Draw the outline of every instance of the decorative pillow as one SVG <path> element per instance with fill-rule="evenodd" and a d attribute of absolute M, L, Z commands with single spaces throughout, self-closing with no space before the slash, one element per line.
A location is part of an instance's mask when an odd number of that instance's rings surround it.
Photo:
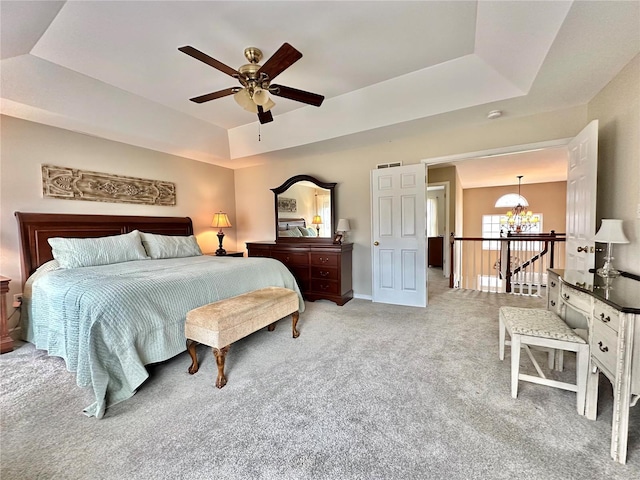
<path fill-rule="evenodd" d="M 198 256 L 203 254 L 194 236 L 172 236 L 162 235 L 140 232 L 142 243 L 147 254 L 153 259 L 177 258 Z"/>
<path fill-rule="evenodd" d="M 304 227 L 296 227 L 303 237 L 307 237 L 310 236 L 308 229 Z"/>
<path fill-rule="evenodd" d="M 49 238 L 48 242 L 51 246 L 54 259 L 58 261 L 61 268 L 72 268 L 120 263 L 128 261 L 148 259 L 140 239 L 139 231 L 135 231 L 125 234 L 105 237 L 91 238 L 63 238 L 57 237 Z"/>
<path fill-rule="evenodd" d="M 313 227 L 306 227 L 306 229 L 308 232 L 308 236 L 313 237 L 317 237 L 317 230 Z"/>

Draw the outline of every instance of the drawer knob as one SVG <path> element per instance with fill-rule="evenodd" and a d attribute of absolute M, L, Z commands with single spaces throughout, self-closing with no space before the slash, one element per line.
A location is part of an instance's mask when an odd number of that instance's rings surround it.
<path fill-rule="evenodd" d="M 321 277 L 327 277 L 329 274 L 329 272 L 327 271 L 320 271 L 319 274 Z"/>
<path fill-rule="evenodd" d="M 568 294 L 564 294 L 562 295 L 565 300 L 569 300 L 570 296 Z"/>
<path fill-rule="evenodd" d="M 608 347 L 607 346 L 603 346 L 603 342 L 601 340 L 598 344 L 599 348 L 601 351 L 606 353 L 608 351 Z"/>
<path fill-rule="evenodd" d="M 553 281 L 551 281 L 551 285 L 552 289 L 554 287 L 556 287 L 556 283 Z"/>
<path fill-rule="evenodd" d="M 606 316 L 606 318 L 604 313 L 601 313 L 600 316 L 601 321 L 604 321 L 602 322 L 607 323 L 611 321 L 611 318 L 608 316 Z"/>
<path fill-rule="evenodd" d="M 555 306 L 556 304 L 556 302 L 552 300 L 550 302 L 551 306 Z"/>

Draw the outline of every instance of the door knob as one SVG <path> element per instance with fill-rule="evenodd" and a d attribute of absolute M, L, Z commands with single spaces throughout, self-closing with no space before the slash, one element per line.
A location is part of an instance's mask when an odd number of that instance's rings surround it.
<path fill-rule="evenodd" d="M 374 243 L 374 246 L 378 246 L 379 244 L 378 240 L 377 242 L 376 240 Z"/>

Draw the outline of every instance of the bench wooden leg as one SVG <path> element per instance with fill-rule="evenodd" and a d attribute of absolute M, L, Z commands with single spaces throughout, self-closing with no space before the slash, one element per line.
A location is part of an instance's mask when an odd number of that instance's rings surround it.
<path fill-rule="evenodd" d="M 228 353 L 230 346 L 228 345 L 219 349 L 215 347 L 211 348 L 215 357 L 218 370 L 216 382 L 216 387 L 220 389 L 226 385 L 227 380 L 224 374 L 224 369 L 226 354 Z"/>
<path fill-rule="evenodd" d="M 292 332 L 293 338 L 298 338 L 300 334 L 298 330 L 296 329 L 297 323 L 299 319 L 299 312 L 297 311 L 292 313 Z"/>
<path fill-rule="evenodd" d="M 267 326 L 268 330 L 269 331 L 274 331 L 276 327 L 276 323 L 278 322 L 275 322 Z"/>
<path fill-rule="evenodd" d="M 199 343 L 195 341 L 187 338 L 186 344 L 188 352 L 192 359 L 192 363 L 188 370 L 188 373 L 193 375 L 198 371 L 199 367 L 198 363 L 197 358 L 196 348 Z"/>

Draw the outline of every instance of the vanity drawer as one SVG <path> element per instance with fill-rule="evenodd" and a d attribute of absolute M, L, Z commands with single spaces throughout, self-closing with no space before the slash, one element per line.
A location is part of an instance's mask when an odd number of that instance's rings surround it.
<path fill-rule="evenodd" d="M 616 371 L 617 343 L 618 340 L 617 333 L 606 325 L 601 323 L 600 321 L 596 321 L 593 325 L 592 341 L 591 350 L 591 355 L 600 362 L 605 369 L 612 375 L 615 375 Z"/>
<path fill-rule="evenodd" d="M 594 316 L 595 322 L 601 322 L 606 325 L 610 328 L 617 332 L 619 331 L 619 312 L 615 309 L 599 301 L 594 301 Z"/>
<path fill-rule="evenodd" d="M 311 279 L 311 292 L 318 293 L 336 295 L 340 295 L 339 289 L 339 285 L 337 281 L 326 280 L 316 279 Z"/>
<path fill-rule="evenodd" d="M 338 254 L 318 252 L 311 252 L 311 265 L 318 265 L 330 267 L 338 267 L 340 255 Z"/>
<path fill-rule="evenodd" d="M 311 277 L 316 279 L 331 280 L 338 280 L 338 268 L 329 268 L 325 267 L 313 266 L 311 269 Z"/>
<path fill-rule="evenodd" d="M 288 266 L 293 265 L 308 266 L 308 252 L 280 251 L 272 251 L 272 258 L 276 259 Z"/>
<path fill-rule="evenodd" d="M 563 283 L 561 286 L 561 300 L 570 305 L 574 308 L 581 311 L 591 314 L 591 298 L 589 294 L 580 291 L 572 288 Z"/>
<path fill-rule="evenodd" d="M 547 308 L 555 313 L 558 313 L 560 309 L 559 299 L 560 297 L 560 281 L 558 276 L 549 272 L 548 277 L 547 302 Z"/>

